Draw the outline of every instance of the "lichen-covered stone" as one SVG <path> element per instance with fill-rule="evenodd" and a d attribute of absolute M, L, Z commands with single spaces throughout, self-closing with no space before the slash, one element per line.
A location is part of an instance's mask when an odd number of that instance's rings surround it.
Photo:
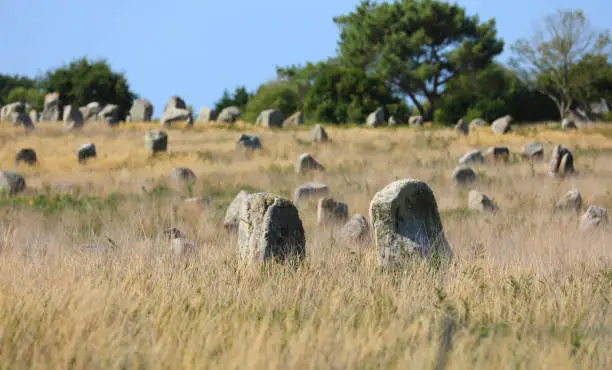
<path fill-rule="evenodd" d="M 494 212 L 498 210 L 498 208 L 491 199 L 490 199 L 483 193 L 475 190 L 471 190 L 468 196 L 468 208 L 472 210 L 483 212 Z"/>
<path fill-rule="evenodd" d="M 582 198 L 580 193 L 578 189 L 573 189 L 568 191 L 564 196 L 555 203 L 555 209 L 562 211 L 572 211 L 579 212 L 582 207 Z"/>
<path fill-rule="evenodd" d="M 429 256 L 435 254 L 441 257 L 446 256 L 450 257 L 452 253 L 445 237 L 434 194 L 427 184 L 418 180 L 406 179 L 393 182 L 374 195 L 370 205 L 370 218 L 373 226 L 376 244 L 379 254 L 379 262 L 381 266 L 389 266 L 402 261 L 413 255 Z"/>
<path fill-rule="evenodd" d="M 292 259 L 298 262 L 305 258 L 306 244 L 303 226 L 297 209 L 291 201 L 269 193 L 255 193 L 248 196 L 244 201 L 241 208 L 238 231 L 238 247 L 240 260 L 243 264 L 258 263 L 264 262 L 269 260 L 284 261 Z"/>
<path fill-rule="evenodd" d="M 287 118 L 283 123 L 283 127 L 290 126 L 295 126 L 304 124 L 304 120 L 302 112 L 298 111 Z"/>
<path fill-rule="evenodd" d="M 522 149 L 522 153 L 521 154 L 523 158 L 530 159 L 543 159 L 544 153 L 544 149 L 543 145 L 539 142 L 532 142 L 525 144 Z"/>
<path fill-rule="evenodd" d="M 582 216 L 580 220 L 580 229 L 584 231 L 600 228 L 607 226 L 608 222 L 608 218 L 607 209 L 599 206 L 594 205 L 590 205 L 586 211 Z"/>
<path fill-rule="evenodd" d="M 311 182 L 311 183 L 304 184 L 295 189 L 293 199 L 296 204 L 314 198 L 318 199 L 322 197 L 327 196 L 329 192 L 328 186 L 324 184 Z"/>
<path fill-rule="evenodd" d="M 241 113 L 239 108 L 234 106 L 230 106 L 223 109 L 219 114 L 216 120 L 218 122 L 228 123 L 232 123 L 236 122 L 239 118 Z"/>
<path fill-rule="evenodd" d="M 235 197 L 229 205 L 226 211 L 224 219 L 224 228 L 229 232 L 234 232 L 238 230 L 240 210 L 244 202 L 250 193 L 246 191 L 241 190 Z"/>
<path fill-rule="evenodd" d="M 327 197 L 319 198 L 317 209 L 317 224 L 321 226 L 323 225 L 327 225 L 331 226 L 346 222 L 348 218 L 348 205 L 345 203 L 336 201 L 332 198 Z"/>
<path fill-rule="evenodd" d="M 361 242 L 367 239 L 369 232 L 369 225 L 367 219 L 363 216 L 359 214 L 355 214 L 344 226 L 342 232 L 345 239 L 350 242 Z"/>
<path fill-rule="evenodd" d="M 315 171 L 325 171 L 325 168 L 308 153 L 302 153 L 298 158 L 295 165 L 295 172 L 303 174 L 308 172 Z"/>

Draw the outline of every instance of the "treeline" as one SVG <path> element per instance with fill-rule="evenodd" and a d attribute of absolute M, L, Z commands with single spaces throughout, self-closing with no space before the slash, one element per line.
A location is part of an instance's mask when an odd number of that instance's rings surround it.
<path fill-rule="evenodd" d="M 276 68 L 276 79 L 263 83 L 254 91 L 249 91 L 242 85 L 231 92 L 226 89 L 214 108 L 218 112 L 231 105 L 240 107 L 244 121 L 254 122 L 262 110 L 274 108 L 288 115 L 300 110 L 307 121 L 333 123 L 363 123 L 369 113 L 381 108 L 400 123 L 415 115 L 440 123 L 451 124 L 460 119 L 482 118 L 489 121 L 509 113 L 516 121 L 525 122 L 562 119 L 579 109 L 587 115 L 591 113 L 591 102 L 607 101 L 612 104 L 612 70 L 609 30 L 595 30 L 581 11 L 558 11 L 544 18 L 540 24 L 543 31 L 510 46 L 512 58 L 507 66 L 495 60 L 507 46 L 497 34 L 495 19 L 482 21 L 458 5 L 436 0 L 399 0 L 388 3 L 362 2 L 354 11 L 333 19 L 340 31 L 338 55 L 326 60 Z M 106 62 L 79 59 L 34 81 L 24 77 L 0 76 L 0 102 L 25 101 L 40 110 L 43 92 L 57 91 L 61 93 L 62 103 L 81 106 L 93 101 L 118 104 L 125 115 L 135 95 L 130 90 L 125 76 L 112 71 Z"/>

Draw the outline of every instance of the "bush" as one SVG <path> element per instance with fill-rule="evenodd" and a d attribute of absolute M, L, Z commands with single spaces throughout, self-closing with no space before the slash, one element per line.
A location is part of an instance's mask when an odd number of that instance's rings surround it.
<path fill-rule="evenodd" d="M 254 122 L 261 111 L 268 109 L 276 109 L 282 112 L 286 117 L 301 109 L 301 102 L 296 87 L 285 81 L 273 81 L 260 86 L 255 94 L 248 101 L 243 118 L 248 122 Z"/>

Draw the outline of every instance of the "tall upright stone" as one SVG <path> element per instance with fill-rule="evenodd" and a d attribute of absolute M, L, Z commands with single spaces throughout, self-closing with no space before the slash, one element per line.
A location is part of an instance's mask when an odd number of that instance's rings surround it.
<path fill-rule="evenodd" d="M 44 107 L 43 112 L 41 117 L 41 121 L 46 122 L 56 122 L 60 120 L 60 94 L 56 92 L 52 93 L 45 94 L 44 101 Z"/>
<path fill-rule="evenodd" d="M 303 226 L 297 209 L 291 201 L 269 193 L 255 193 L 247 196 L 241 207 L 238 231 L 238 248 L 240 261 L 245 265 L 270 261 L 276 261 L 283 262 L 289 260 L 300 262 L 304 259 L 306 252 L 306 244 Z"/>
<path fill-rule="evenodd" d="M 215 111 L 216 110 L 207 107 L 202 107 L 200 110 L 196 120 L 196 122 L 201 123 L 207 123 L 216 121 L 217 115 Z"/>
<path fill-rule="evenodd" d="M 491 128 L 494 133 L 499 134 L 504 134 L 508 133 L 511 129 L 511 125 L 513 121 L 513 118 L 509 115 L 507 115 L 497 119 L 492 123 Z"/>
<path fill-rule="evenodd" d="M 66 105 L 63 110 L 63 115 L 64 127 L 67 129 L 77 129 L 83 127 L 84 122 L 82 114 L 78 109 L 74 108 L 70 105 Z"/>
<path fill-rule="evenodd" d="M 553 149 L 549 166 L 548 172 L 551 177 L 564 177 L 574 173 L 574 162 L 572 153 L 566 148 L 560 145 L 556 145 Z"/>
<path fill-rule="evenodd" d="M 382 108 L 379 108 L 373 112 L 369 114 L 366 120 L 366 124 L 367 126 L 375 128 L 381 126 L 385 121 L 385 116 L 384 112 Z"/>
<path fill-rule="evenodd" d="M 135 99 L 129 112 L 130 122 L 151 122 L 154 110 L 153 104 L 147 99 Z"/>
<path fill-rule="evenodd" d="M 390 266 L 403 261 L 414 255 L 425 256 L 437 255 L 441 257 L 450 257 L 452 253 L 444 233 L 435 198 L 433 192 L 426 183 L 411 179 L 406 179 L 393 182 L 375 194 L 370 204 L 369 214 L 374 230 L 376 244 L 379 254 L 379 264 L 384 267 Z"/>
<path fill-rule="evenodd" d="M 311 131 L 311 138 L 312 142 L 317 143 L 323 143 L 328 141 L 328 135 L 324 128 L 321 124 L 316 124 Z"/>
<path fill-rule="evenodd" d="M 145 148 L 150 155 L 154 155 L 160 152 L 166 152 L 167 148 L 168 138 L 167 133 L 161 130 L 149 130 L 145 135 Z"/>
<path fill-rule="evenodd" d="M 283 113 L 278 110 L 274 109 L 268 109 L 261 112 L 257 118 L 256 125 L 260 125 L 264 127 L 271 128 L 282 128 L 285 117 L 284 117 Z"/>
<path fill-rule="evenodd" d="M 98 114 L 98 120 L 103 123 L 107 123 L 109 125 L 114 126 L 118 124 L 120 119 L 119 114 L 119 106 L 112 104 L 107 104 Z"/>

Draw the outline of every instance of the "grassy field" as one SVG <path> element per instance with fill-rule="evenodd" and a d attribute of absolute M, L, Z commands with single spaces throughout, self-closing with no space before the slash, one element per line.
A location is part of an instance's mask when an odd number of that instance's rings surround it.
<path fill-rule="evenodd" d="M 570 189 L 579 188 L 585 203 L 612 208 L 612 126 L 600 125 L 573 133 L 552 128 L 524 127 L 504 136 L 495 135 L 485 126 L 463 138 L 450 129 L 328 128 L 331 143 L 311 145 L 308 127 L 272 131 L 239 124 L 231 128 L 200 125 L 188 131 L 179 125 L 168 130 L 169 152 L 151 159 L 143 148 L 143 133 L 153 125 L 131 124 L 115 129 L 91 124 L 80 133 L 63 133 L 60 127 L 41 123 L 32 134 L 6 126 L 0 129 L 0 170 L 16 169 L 24 175 L 29 190 L 14 198 L 0 198 L 0 369 L 459 369 L 612 369 L 612 229 L 586 234 L 578 230 L 579 215 L 553 213 L 554 202 Z M 307 239 L 307 259 L 297 270 L 268 265 L 254 272 L 239 269 L 234 236 L 225 234 L 221 225 L 226 207 L 240 189 L 267 191 L 290 198 L 294 187 L 312 180 L 328 183 L 332 197 L 349 204 L 349 212 L 366 215 L 373 194 L 394 180 L 413 177 L 427 182 L 434 191 L 448 241 L 456 256 L 451 266 L 436 271 L 425 264 L 413 264 L 404 271 L 383 272 L 378 269 L 374 244 L 348 245 L 334 229 L 317 230 L 314 204 L 299 208 Z M 453 188 L 451 172 L 464 152 L 499 144 L 518 154 L 523 144 L 538 140 L 546 147 L 544 162 L 522 161 L 516 153 L 509 163 L 473 166 L 480 180 L 468 189 Z M 563 144 L 573 152 L 578 175 L 564 180 L 550 179 L 545 171 L 554 144 Z M 198 243 L 198 252 L 189 258 L 176 258 L 155 234 L 174 225 Z M 495 215 L 467 211 L 468 190 L 479 189 L 495 201 L 501 210 Z M 307 151 L 327 168 L 327 172 L 300 176 L 292 169 L 296 157 Z M 166 179 L 172 167 L 190 167 L 199 178 L 193 188 L 177 188 Z M 249 156 L 235 151 L 235 141 L 241 132 L 260 135 L 264 150 Z M 41 163 L 34 168 L 15 167 L 13 157 L 16 149 L 34 147 Z M 82 166 L 77 163 L 76 149 L 86 142 L 95 142 L 99 157 Z M 187 212 L 181 207 L 184 197 L 205 196 L 211 201 L 205 210 Z M 109 236 L 119 245 L 111 254 L 83 250 L 85 243 L 102 243 Z"/>

